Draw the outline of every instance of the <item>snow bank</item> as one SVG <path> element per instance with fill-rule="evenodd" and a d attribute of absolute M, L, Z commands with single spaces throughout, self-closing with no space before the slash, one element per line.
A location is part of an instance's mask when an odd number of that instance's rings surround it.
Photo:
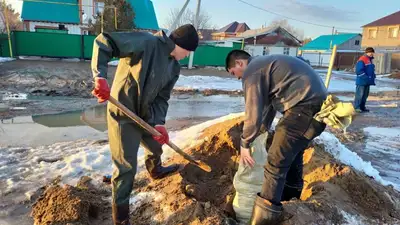
<path fill-rule="evenodd" d="M 0 57 L 0 63 L 9 62 L 10 61 L 14 61 L 15 59 L 16 58 L 4 57 Z"/>
<path fill-rule="evenodd" d="M 110 154 L 109 145 L 100 145 L 93 141 L 83 140 L 70 142 L 63 142 L 50 145 L 33 148 L 14 147 L 10 148 L 0 148 L 0 180 L 4 181 L 4 187 L 0 184 L 1 189 L 0 194 L 3 194 L 15 191 L 29 196 L 36 189 L 49 182 L 57 176 L 61 176 L 62 183 L 75 184 L 81 176 L 85 175 L 100 179 L 103 175 L 112 173 L 111 152 Z M 173 132 L 170 134 L 173 142 L 182 148 L 186 148 L 199 142 L 202 140 L 196 140 L 201 134 L 202 130 L 214 124 L 238 117 L 243 115 L 243 113 L 232 114 L 200 124 L 178 132 Z M 143 148 L 140 148 L 138 155 L 142 157 L 139 158 L 139 168 L 143 162 Z M 169 157 L 174 151 L 166 147 L 164 157 Z"/>
<path fill-rule="evenodd" d="M 343 163 L 351 166 L 357 170 L 363 172 L 367 175 L 374 178 L 378 182 L 384 185 L 392 185 L 398 190 L 400 190 L 400 185 L 386 180 L 382 178 L 378 170 L 374 168 L 370 162 L 365 161 L 356 153 L 351 151 L 347 148 L 332 134 L 327 132 L 323 132 L 318 138 L 316 138 L 317 143 L 324 144 L 325 146 L 325 150 L 334 156 L 338 160 Z"/>

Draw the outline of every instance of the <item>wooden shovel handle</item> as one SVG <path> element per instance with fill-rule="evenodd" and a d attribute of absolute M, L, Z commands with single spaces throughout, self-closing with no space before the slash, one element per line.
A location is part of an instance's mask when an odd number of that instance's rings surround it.
<path fill-rule="evenodd" d="M 158 131 L 143 120 L 121 103 L 111 96 L 110 96 L 108 100 L 110 102 L 116 106 L 118 108 L 125 114 L 139 125 L 144 129 L 154 136 L 158 136 L 161 135 Z M 183 156 L 188 161 L 204 170 L 204 171 L 211 172 L 211 167 L 203 162 L 199 160 L 195 160 L 194 158 L 183 151 L 180 148 L 170 141 L 166 144 L 179 154 Z"/>

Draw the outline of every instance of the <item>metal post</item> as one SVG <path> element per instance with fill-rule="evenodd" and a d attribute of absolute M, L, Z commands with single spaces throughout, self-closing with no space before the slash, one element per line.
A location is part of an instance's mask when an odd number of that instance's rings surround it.
<path fill-rule="evenodd" d="M 10 57 L 13 58 L 13 55 L 12 46 L 10 32 L 8 17 L 7 12 L 7 6 L 5 0 L 3 0 L 4 8 L 4 16 L 6 21 L 6 25 L 8 37 L 9 49 L 10 53 Z"/>
<path fill-rule="evenodd" d="M 177 17 L 172 25 L 169 29 L 167 33 L 167 35 L 168 37 L 171 33 L 176 27 L 181 17 L 187 6 L 190 1 L 191 0 L 187 0 L 185 4 L 183 6 Z"/>
<path fill-rule="evenodd" d="M 334 45 L 332 52 L 332 53 L 329 66 L 326 78 L 325 83 L 326 88 L 328 89 L 329 85 L 332 72 L 332 70 L 334 65 L 337 49 L 337 45 Z"/>
<path fill-rule="evenodd" d="M 115 25 L 115 30 L 118 30 L 117 21 L 117 9 L 118 8 L 114 7 L 114 11 Z"/>
<path fill-rule="evenodd" d="M 194 26 L 198 32 L 199 26 L 199 15 L 201 3 L 201 0 L 198 0 L 197 4 L 196 13 L 195 17 Z M 192 69 L 193 68 L 194 52 L 190 52 L 189 60 L 188 69 Z"/>
<path fill-rule="evenodd" d="M 244 50 L 244 37 L 242 40 L 241 50 Z"/>
<path fill-rule="evenodd" d="M 103 33 L 103 23 L 104 25 L 103 16 L 104 12 L 102 12 L 101 15 L 101 33 Z"/>

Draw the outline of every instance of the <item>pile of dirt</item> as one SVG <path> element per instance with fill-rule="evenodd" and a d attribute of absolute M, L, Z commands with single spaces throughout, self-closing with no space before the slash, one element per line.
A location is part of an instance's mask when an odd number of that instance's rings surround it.
<path fill-rule="evenodd" d="M 183 170 L 176 174 L 161 180 L 151 180 L 145 171 L 137 175 L 134 187 L 135 193 L 131 199 L 131 223 L 137 225 L 172 225 L 181 224 L 200 225 L 235 224 L 229 217 L 233 217 L 232 202 L 235 191 L 233 185 L 233 178 L 237 168 L 239 143 L 243 121 L 239 118 L 211 126 L 204 131 L 201 137 L 205 142 L 185 151 L 212 166 L 212 172 L 208 173 L 186 162 L 181 156 L 177 155 L 171 158 L 168 163 L 181 163 L 186 165 Z M 301 200 L 293 200 L 283 203 L 285 210 L 293 216 L 282 224 L 342 224 L 358 222 L 362 224 L 393 224 L 400 223 L 400 193 L 390 187 L 384 187 L 371 178 L 339 162 L 326 152 L 323 145 L 312 144 L 306 151 L 304 155 L 304 175 L 305 185 L 302 193 Z M 66 190 L 60 187 L 52 193 L 60 193 L 57 198 L 52 195 L 40 199 L 38 205 L 43 205 L 49 208 L 57 201 L 61 201 L 68 209 L 62 208 L 58 211 L 50 210 L 45 211 L 47 216 L 41 216 L 40 210 L 36 209 L 35 221 L 44 221 L 44 218 L 64 218 L 68 212 L 80 212 L 83 208 L 84 215 L 80 214 L 79 220 L 80 224 L 88 224 L 89 210 L 92 203 L 86 196 L 89 191 L 78 191 L 69 186 Z M 58 222 L 48 224 L 67 224 Z M 107 216 L 111 217 L 110 209 Z M 82 205 L 86 200 L 90 202 Z"/>
<path fill-rule="evenodd" d="M 111 206 L 109 200 L 104 199 L 110 196 L 110 192 L 105 189 L 103 190 L 98 189 L 91 181 L 91 178 L 87 177 L 82 177 L 76 187 L 68 185 L 61 186 L 57 184 L 47 186 L 43 194 L 40 196 L 32 207 L 31 215 L 34 219 L 34 225 L 60 225 L 62 224 L 77 225 L 100 224 L 98 223 L 106 224 L 106 220 L 111 225 L 110 214 Z"/>

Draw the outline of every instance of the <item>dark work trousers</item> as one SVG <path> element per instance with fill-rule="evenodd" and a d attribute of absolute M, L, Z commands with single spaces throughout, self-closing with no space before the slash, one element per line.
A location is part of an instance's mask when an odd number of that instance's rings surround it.
<path fill-rule="evenodd" d="M 355 98 L 354 105 L 355 109 L 366 110 L 366 105 L 367 99 L 369 95 L 370 90 L 370 86 L 368 85 L 363 86 L 357 85 L 356 88 Z"/>
<path fill-rule="evenodd" d="M 300 189 L 303 187 L 303 180 L 302 176 L 303 170 L 303 155 L 304 151 L 308 146 L 311 141 L 322 133 L 326 126 L 326 125 L 315 120 L 313 117 L 317 112 L 319 112 L 322 105 L 322 99 L 321 102 L 316 104 L 298 105 L 284 112 L 284 114 L 276 126 L 272 143 L 268 151 L 268 155 L 264 173 L 264 180 L 260 196 L 276 205 L 280 205 L 282 195 L 285 184 L 290 187 L 296 187 Z"/>
<path fill-rule="evenodd" d="M 141 128 L 129 119 L 121 120 L 115 118 L 109 112 L 107 117 L 108 121 L 108 131 L 112 160 L 114 167 L 112 179 L 112 203 L 118 205 L 128 205 L 133 186 L 134 179 L 137 167 L 137 155 L 140 144 L 145 148 L 145 159 L 153 157 L 159 161 L 162 154 L 162 146 L 153 139 L 151 135 L 144 132 L 142 128 Z"/>

